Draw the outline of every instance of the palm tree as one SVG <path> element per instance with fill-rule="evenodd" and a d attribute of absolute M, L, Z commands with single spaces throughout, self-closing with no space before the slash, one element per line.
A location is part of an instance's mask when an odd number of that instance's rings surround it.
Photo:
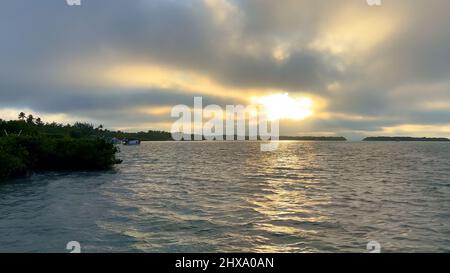
<path fill-rule="evenodd" d="M 18 117 L 20 121 L 21 120 L 24 120 L 26 116 L 27 115 L 23 112 L 20 112 Z"/>
<path fill-rule="evenodd" d="M 35 122 L 36 122 L 37 125 L 43 125 L 43 123 L 40 117 L 36 118 Z"/>
<path fill-rule="evenodd" d="M 27 123 L 32 124 L 34 120 L 34 118 L 31 114 L 29 115 L 28 116 L 26 120 Z"/>

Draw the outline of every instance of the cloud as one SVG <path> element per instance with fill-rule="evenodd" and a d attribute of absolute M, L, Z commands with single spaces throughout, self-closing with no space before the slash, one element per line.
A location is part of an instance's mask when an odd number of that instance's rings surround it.
<path fill-rule="evenodd" d="M 25 109 L 62 117 L 75 116 L 101 122 L 116 128 L 144 128 L 148 126 L 165 126 L 172 121 L 161 110 L 180 103 L 191 105 L 193 95 L 204 95 L 205 102 L 223 105 L 247 102 L 252 96 L 277 92 L 295 95 L 305 94 L 316 99 L 323 106 L 317 115 L 304 121 L 281 123 L 285 134 L 313 132 L 333 132 L 337 134 L 361 134 L 375 131 L 389 133 L 397 132 L 386 128 L 408 128 L 422 133 L 423 126 L 445 126 L 449 125 L 450 79 L 450 34 L 447 30 L 450 20 L 447 14 L 450 4 L 447 0 L 414 1 L 406 3 L 401 1 L 387 1 L 379 8 L 369 7 L 365 1 L 291 0 L 278 1 L 264 0 L 156 0 L 152 1 L 136 0 L 84 1 L 81 7 L 69 7 L 62 1 L 5 0 L 0 13 L 0 96 L 2 109 Z"/>

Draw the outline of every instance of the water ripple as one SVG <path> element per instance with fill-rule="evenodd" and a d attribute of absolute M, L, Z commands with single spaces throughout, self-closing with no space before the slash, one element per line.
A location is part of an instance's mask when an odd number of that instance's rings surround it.
<path fill-rule="evenodd" d="M 419 252 L 450 251 L 450 168 L 450 145 L 445 143 L 386 143 L 282 142 L 279 149 L 272 153 L 259 152 L 260 143 L 254 142 L 195 143 L 154 142 L 135 147 L 122 147 L 121 157 L 125 162 L 113 171 L 102 173 L 42 174 L 0 185 L 0 251 L 25 252 L 65 252 L 65 243 L 74 240 L 79 241 L 86 252 L 161 252 L 364 252 L 367 241 L 376 240 L 381 243 L 383 251 Z"/>

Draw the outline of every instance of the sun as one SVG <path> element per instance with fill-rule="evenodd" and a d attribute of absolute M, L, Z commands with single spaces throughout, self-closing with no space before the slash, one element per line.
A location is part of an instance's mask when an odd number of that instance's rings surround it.
<path fill-rule="evenodd" d="M 292 120 L 302 120 L 307 118 L 313 115 L 312 107 L 314 102 L 309 98 L 305 97 L 299 98 L 294 98 L 290 97 L 288 93 L 282 93 L 280 94 L 274 94 L 266 96 L 253 98 L 252 103 L 258 104 L 262 106 L 262 110 L 267 116 L 271 120 L 291 119 Z"/>

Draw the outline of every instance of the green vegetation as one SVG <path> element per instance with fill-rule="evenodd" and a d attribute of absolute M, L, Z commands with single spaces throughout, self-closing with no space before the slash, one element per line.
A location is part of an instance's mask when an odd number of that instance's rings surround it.
<path fill-rule="evenodd" d="M 49 137 L 54 137 L 59 138 L 63 137 L 80 138 L 90 138 L 95 137 L 107 140 L 108 141 L 113 138 L 124 139 L 138 139 L 142 141 L 168 141 L 172 140 L 171 133 L 162 131 L 154 131 L 130 133 L 118 131 L 112 131 L 105 129 L 101 125 L 96 128 L 91 124 L 78 122 L 73 125 L 65 125 L 53 122 L 54 123 L 43 123 L 40 118 L 35 118 L 31 115 L 27 116 L 22 112 L 19 116 L 19 120 L 11 121 L 2 121 L 0 118 L 0 137 L 8 135 L 25 135 L 29 136 L 42 135 Z"/>
<path fill-rule="evenodd" d="M 39 118 L 35 119 L 31 115 L 27 117 L 22 112 L 17 121 L 6 121 L 0 120 L 0 180 L 26 175 L 33 172 L 46 171 L 84 171 L 105 170 L 120 162 L 116 157 L 118 149 L 101 137 L 102 127 L 94 128 L 91 124 L 77 123 L 73 125 L 63 125 L 54 123 L 48 124 L 44 124 Z"/>
<path fill-rule="evenodd" d="M 415 142 L 419 141 L 430 142 L 446 142 L 450 141 L 450 139 L 446 138 L 430 138 L 424 137 L 420 138 L 414 137 L 368 137 L 362 140 L 365 141 L 394 141 L 401 142 L 399 141 L 406 142 Z"/>

